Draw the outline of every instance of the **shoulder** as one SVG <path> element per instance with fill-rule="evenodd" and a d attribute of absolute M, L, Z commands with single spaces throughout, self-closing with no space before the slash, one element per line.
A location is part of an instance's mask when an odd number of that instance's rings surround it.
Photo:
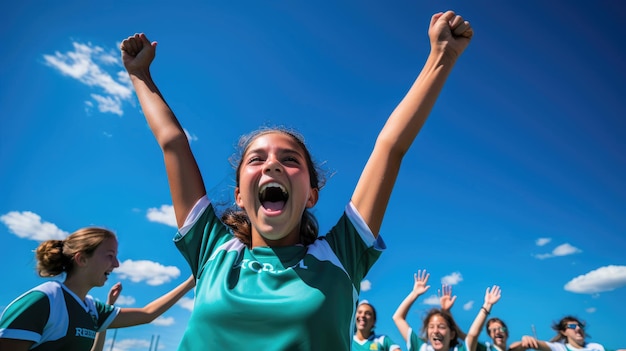
<path fill-rule="evenodd" d="M 605 350 L 604 346 L 598 343 L 590 342 L 592 343 L 589 343 L 585 344 L 585 348 L 586 350 L 595 351 L 605 351 Z"/>

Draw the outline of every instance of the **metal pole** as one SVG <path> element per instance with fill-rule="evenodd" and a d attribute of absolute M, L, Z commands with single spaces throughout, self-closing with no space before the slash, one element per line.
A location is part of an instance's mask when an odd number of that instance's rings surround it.
<path fill-rule="evenodd" d="M 114 331 L 114 332 L 111 344 L 110 351 L 113 351 L 114 344 L 115 342 L 118 329 L 116 328 Z"/>
<path fill-rule="evenodd" d="M 155 343 L 154 347 L 154 351 L 157 351 L 158 343 L 160 335 L 158 335 L 157 334 Z"/>

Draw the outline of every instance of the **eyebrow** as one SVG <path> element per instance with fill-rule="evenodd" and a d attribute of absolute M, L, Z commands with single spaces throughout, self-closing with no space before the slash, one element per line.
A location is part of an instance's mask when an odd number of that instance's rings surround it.
<path fill-rule="evenodd" d="M 300 157 L 304 158 L 304 156 L 302 152 L 296 149 L 288 148 L 290 149 L 283 148 L 279 148 L 277 149 L 279 154 L 296 155 Z M 250 149 L 246 152 L 246 156 L 252 154 L 265 154 L 267 153 L 264 148 L 259 147 L 261 148 Z"/>

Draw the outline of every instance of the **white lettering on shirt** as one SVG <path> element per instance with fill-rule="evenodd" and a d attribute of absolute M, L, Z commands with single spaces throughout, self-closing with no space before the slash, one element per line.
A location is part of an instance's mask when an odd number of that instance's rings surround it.
<path fill-rule="evenodd" d="M 76 328 L 76 332 L 75 336 L 86 337 L 91 339 L 95 339 L 95 336 L 96 332 L 92 330 L 84 328 Z"/>
<path fill-rule="evenodd" d="M 262 263 L 258 261 L 246 259 L 243 259 L 241 263 L 234 268 L 241 268 L 245 270 L 250 270 L 254 272 L 259 273 L 265 272 L 273 274 L 279 274 L 290 269 L 298 268 L 301 269 L 308 269 L 308 266 L 304 265 L 304 260 L 301 260 L 296 264 L 292 266 L 285 269 L 278 269 L 269 263 Z"/>

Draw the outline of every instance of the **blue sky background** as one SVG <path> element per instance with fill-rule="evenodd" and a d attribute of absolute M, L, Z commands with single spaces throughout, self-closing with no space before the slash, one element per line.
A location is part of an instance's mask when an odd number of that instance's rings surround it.
<path fill-rule="evenodd" d="M 426 268 L 431 274 L 431 290 L 413 306 L 407 321 L 417 329 L 443 281 L 451 284 L 458 298 L 453 312 L 462 329 L 467 330 L 483 302 L 485 288 L 498 283 L 504 294 L 491 313 L 509 324 L 510 343 L 535 330 L 541 340 L 554 336 L 549 324 L 569 313 L 586 320 L 592 339 L 610 349 L 625 348 L 626 282 L 626 109 L 624 27 L 626 6 L 620 0 L 578 1 L 281 1 L 166 1 L 52 2 L 27 0 L 0 4 L 0 38 L 5 49 L 0 57 L 0 242 L 2 246 L 0 308 L 43 280 L 36 275 L 33 251 L 41 240 L 64 236 L 83 226 L 102 225 L 118 233 L 120 267 L 103 288 L 92 289 L 91 295 L 104 301 L 108 289 L 119 280 L 125 285 L 119 305 L 142 306 L 182 282 L 191 272 L 172 242 L 175 227 L 161 153 L 147 126 L 119 58 L 119 42 L 138 31 L 159 42 L 152 71 L 157 84 L 186 129 L 211 196 L 228 201 L 234 175 L 227 160 L 239 135 L 265 124 L 282 124 L 301 130 L 315 158 L 332 174 L 314 211 L 324 232 L 334 223 L 348 201 L 380 127 L 419 73 L 429 49 L 427 30 L 431 14 L 452 8 L 472 22 L 476 35 L 455 68 L 426 125 L 406 157 L 381 230 L 388 247 L 363 284 L 362 297 L 376 305 L 379 318 L 376 329 L 404 345 L 390 317 L 412 287 L 413 272 Z M 147 350 L 152 336 L 159 335 L 159 350 L 175 350 L 188 318 L 192 294 L 150 325 L 118 330 L 115 351 Z"/>

